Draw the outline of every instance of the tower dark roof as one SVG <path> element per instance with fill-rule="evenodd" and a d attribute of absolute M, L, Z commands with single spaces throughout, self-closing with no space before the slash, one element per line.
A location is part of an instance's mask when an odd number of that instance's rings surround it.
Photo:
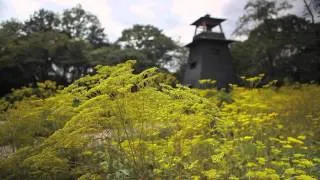
<path fill-rule="evenodd" d="M 207 26 L 208 25 L 212 27 L 214 27 L 220 24 L 227 19 L 213 18 L 209 16 L 211 15 L 206 15 L 202 17 L 201 17 L 197 20 L 190 25 L 192 25 L 199 26 L 203 24 L 204 22 Z"/>
<path fill-rule="evenodd" d="M 231 43 L 235 41 L 229 40 L 226 39 L 224 34 L 223 33 L 207 32 L 203 32 L 195 36 L 194 37 L 192 42 L 186 45 L 186 47 L 190 47 L 196 44 L 201 41 L 205 40 L 209 41 L 213 41 L 225 43 Z"/>

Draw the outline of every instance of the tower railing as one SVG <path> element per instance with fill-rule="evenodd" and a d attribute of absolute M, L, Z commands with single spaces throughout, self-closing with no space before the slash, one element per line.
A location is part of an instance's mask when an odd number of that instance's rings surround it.
<path fill-rule="evenodd" d="M 193 40 L 201 39 L 205 39 L 220 40 L 226 40 L 224 33 L 218 32 L 217 32 L 206 31 L 202 32 L 194 36 Z"/>

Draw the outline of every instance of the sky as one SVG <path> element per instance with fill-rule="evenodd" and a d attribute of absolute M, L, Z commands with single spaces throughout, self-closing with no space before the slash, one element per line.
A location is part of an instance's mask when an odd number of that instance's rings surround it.
<path fill-rule="evenodd" d="M 248 0 L 0 0 L 0 21 L 6 20 L 13 18 L 23 21 L 30 17 L 33 12 L 42 8 L 60 13 L 64 10 L 75 6 L 80 3 L 84 9 L 97 16 L 105 29 L 105 33 L 108 35 L 108 39 L 112 42 L 116 40 L 120 36 L 123 29 L 132 27 L 133 24 L 151 24 L 161 29 L 165 34 L 182 43 L 185 44 L 192 40 L 194 29 L 190 24 L 200 17 L 206 14 L 210 14 L 213 17 L 228 19 L 222 25 L 227 38 L 231 38 L 231 34 L 235 28 L 237 20 L 243 13 L 243 8 L 247 1 Z"/>

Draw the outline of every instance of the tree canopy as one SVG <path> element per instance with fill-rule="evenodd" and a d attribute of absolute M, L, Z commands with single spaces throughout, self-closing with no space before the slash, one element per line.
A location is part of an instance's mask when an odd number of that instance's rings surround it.
<path fill-rule="evenodd" d="M 252 76 L 264 73 L 266 81 L 274 79 L 292 82 L 292 81 L 308 83 L 312 81 L 316 81 L 320 82 L 320 76 L 319 72 L 320 68 L 319 46 L 319 24 L 294 15 L 285 15 L 277 18 L 277 14 L 279 9 L 286 9 L 291 6 L 285 1 L 280 3 L 278 8 L 275 1 L 258 1 L 249 1 L 246 6 L 255 9 L 250 11 L 246 11 L 245 15 L 239 20 L 240 24 L 256 21 L 261 21 L 252 30 L 248 31 L 248 39 L 243 42 L 239 42 L 233 45 L 232 48 L 234 59 L 234 64 L 239 75 L 243 75 Z M 242 25 L 238 27 L 242 30 Z"/>
<path fill-rule="evenodd" d="M 171 60 L 170 57 L 166 56 L 169 51 L 176 50 L 177 46 L 173 40 L 162 33 L 162 31 L 155 27 L 151 25 L 135 25 L 131 28 L 123 30 L 121 37 L 117 40 L 117 44 L 127 49 L 134 49 L 146 55 L 149 64 L 152 65 L 163 63 L 165 63 Z"/>
<path fill-rule="evenodd" d="M 61 21 L 62 31 L 67 33 L 70 37 L 75 38 L 85 39 L 89 41 L 92 45 L 97 46 L 101 46 L 106 43 L 107 43 L 106 36 L 100 22 L 96 16 L 86 11 L 79 5 L 75 7 L 64 11 L 63 16 Z"/>
<path fill-rule="evenodd" d="M 0 31 L 0 82 L 2 95 L 9 92 L 11 88 L 16 88 L 27 85 L 30 83 L 34 84 L 47 80 L 53 80 L 60 84 L 65 85 L 83 76 L 93 72 L 93 67 L 98 64 L 111 65 L 124 62 L 129 59 L 138 59 L 137 70 L 140 71 L 148 67 L 155 66 L 163 66 L 163 64 L 169 62 L 171 57 L 167 53 L 179 48 L 170 38 L 166 36 L 156 27 L 149 25 L 135 25 L 132 30 L 128 29 L 123 31 L 123 36 L 116 43 L 112 44 L 108 42 L 107 37 L 97 17 L 89 12 L 86 11 L 79 5 L 73 8 L 64 10 L 62 14 L 57 13 L 43 9 L 38 10 L 28 19 L 23 23 L 12 19 L 1 23 Z M 120 42 L 128 44 L 124 48 L 119 45 Z M 125 39 L 131 36 L 136 39 Z M 136 44 L 132 43 L 136 40 Z"/>
<path fill-rule="evenodd" d="M 278 1 L 274 0 L 249 0 L 245 6 L 244 8 L 245 12 L 244 15 L 239 18 L 238 25 L 235 30 L 234 33 L 238 35 L 248 34 L 249 32 L 259 24 L 263 22 L 264 20 L 277 18 L 280 13 L 285 10 L 292 8 L 292 5 L 287 1 L 289 0 L 282 0 Z"/>

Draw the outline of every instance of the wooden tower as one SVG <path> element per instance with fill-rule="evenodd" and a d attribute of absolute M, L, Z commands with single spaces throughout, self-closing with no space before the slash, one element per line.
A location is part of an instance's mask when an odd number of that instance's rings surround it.
<path fill-rule="evenodd" d="M 218 88 L 227 88 L 229 83 L 232 83 L 234 80 L 234 75 L 232 65 L 232 58 L 228 46 L 232 41 L 225 38 L 221 24 L 225 19 L 212 18 L 208 15 L 205 15 L 197 20 L 190 25 L 196 25 L 193 41 L 185 46 L 189 48 L 190 53 L 188 61 L 188 65 L 185 72 L 184 79 L 184 84 L 188 85 L 192 87 L 200 87 L 199 80 L 205 79 L 209 79 L 216 80 L 216 84 Z"/>

